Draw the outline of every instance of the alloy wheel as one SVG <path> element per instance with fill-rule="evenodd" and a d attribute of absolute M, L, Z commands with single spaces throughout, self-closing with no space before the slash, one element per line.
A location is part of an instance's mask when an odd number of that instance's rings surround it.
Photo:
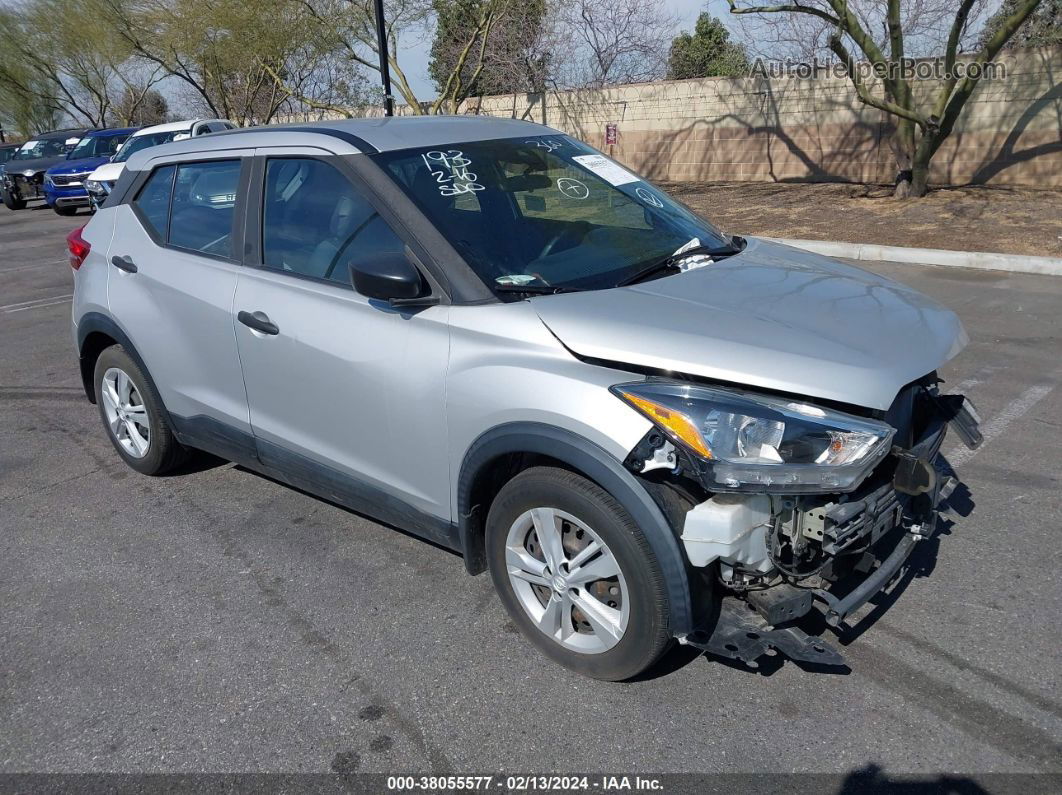
<path fill-rule="evenodd" d="M 588 525 L 569 513 L 551 507 L 536 507 L 521 514 L 508 530 L 505 547 L 506 569 L 518 602 L 540 631 L 565 648 L 588 654 L 605 652 L 614 647 L 623 637 L 629 618 L 629 601 L 626 583 L 615 556 L 604 542 Z"/>
<path fill-rule="evenodd" d="M 109 430 L 124 451 L 133 458 L 142 458 L 147 454 L 150 447 L 150 418 L 138 389 L 127 373 L 117 367 L 110 367 L 105 371 L 101 384 L 101 398 Z"/>

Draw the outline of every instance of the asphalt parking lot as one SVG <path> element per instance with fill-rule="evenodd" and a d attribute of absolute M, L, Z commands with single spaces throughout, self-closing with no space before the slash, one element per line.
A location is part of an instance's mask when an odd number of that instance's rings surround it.
<path fill-rule="evenodd" d="M 868 267 L 909 283 L 959 312 L 973 342 L 943 373 L 951 386 L 974 396 L 988 441 L 975 455 L 961 448 L 950 457 L 971 492 L 974 511 L 918 550 L 916 571 L 845 646 L 850 673 L 808 672 L 789 662 L 756 673 L 677 653 L 652 677 L 625 685 L 593 682 L 546 663 L 515 633 L 485 577 L 468 578 L 459 557 L 227 463 L 154 480 L 127 469 L 114 453 L 80 384 L 69 326 L 71 282 L 63 235 L 87 217 L 61 218 L 45 208 L 15 212 L 0 208 L 0 772 L 38 771 L 297 772 L 823 772 L 887 777 L 1062 771 L 1062 587 L 1059 524 L 1062 517 L 1062 278 L 883 264 Z"/>

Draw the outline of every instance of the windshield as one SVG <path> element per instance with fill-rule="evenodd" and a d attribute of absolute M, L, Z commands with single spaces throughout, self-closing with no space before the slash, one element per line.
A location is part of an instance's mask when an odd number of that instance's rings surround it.
<path fill-rule="evenodd" d="M 49 139 L 29 140 L 22 145 L 12 157 L 11 161 L 32 160 L 42 158 L 59 157 L 67 151 L 66 138 L 51 138 Z"/>
<path fill-rule="evenodd" d="M 121 145 L 128 137 L 127 133 L 104 136 L 89 136 L 82 139 L 67 155 L 67 159 L 74 160 L 88 158 L 109 157 L 115 153 Z"/>
<path fill-rule="evenodd" d="M 489 287 L 541 284 L 570 289 L 594 289 L 616 286 L 623 279 L 691 244 L 726 249 L 731 239 L 650 184 L 588 146 L 564 135 L 453 144 L 439 149 L 412 149 L 373 155 L 456 248 Z"/>
<path fill-rule="evenodd" d="M 112 162 L 125 162 L 134 153 L 150 147 L 173 141 L 176 135 L 188 135 L 188 129 L 180 129 L 163 132 L 152 133 L 130 137 L 112 159 Z"/>

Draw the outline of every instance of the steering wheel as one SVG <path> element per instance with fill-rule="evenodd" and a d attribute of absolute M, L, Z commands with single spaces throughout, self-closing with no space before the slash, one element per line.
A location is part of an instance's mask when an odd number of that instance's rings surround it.
<path fill-rule="evenodd" d="M 566 226 L 551 237 L 544 246 L 536 259 L 541 259 L 547 257 L 557 245 L 561 241 L 577 233 L 578 233 L 578 238 L 572 242 L 580 242 L 586 235 L 589 230 L 590 224 L 585 221 L 579 221 Z"/>

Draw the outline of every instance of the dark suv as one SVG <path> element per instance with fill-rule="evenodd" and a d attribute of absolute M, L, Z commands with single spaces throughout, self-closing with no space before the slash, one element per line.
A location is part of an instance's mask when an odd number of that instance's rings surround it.
<path fill-rule="evenodd" d="M 21 146 L 17 144 L 0 143 L 0 175 L 3 171 L 3 164 L 7 163 L 12 156 Z"/>
<path fill-rule="evenodd" d="M 44 173 L 49 168 L 65 160 L 67 154 L 89 130 L 84 128 L 46 132 L 25 142 L 6 163 L 0 185 L 3 202 L 10 210 L 24 209 L 29 201 L 45 199 L 43 184 Z"/>

